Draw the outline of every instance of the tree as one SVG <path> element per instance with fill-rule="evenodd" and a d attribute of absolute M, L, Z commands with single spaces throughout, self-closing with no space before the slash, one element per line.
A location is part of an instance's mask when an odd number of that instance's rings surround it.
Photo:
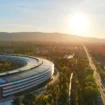
<path fill-rule="evenodd" d="M 28 93 L 30 94 L 26 94 L 22 102 L 24 105 L 34 105 L 35 98 L 34 94 Z"/>
<path fill-rule="evenodd" d="M 19 98 L 15 98 L 12 104 L 15 105 L 20 105 L 20 99 Z"/>
<path fill-rule="evenodd" d="M 87 105 L 94 105 L 92 104 L 96 101 L 98 94 L 99 96 L 99 92 L 98 89 L 91 86 L 86 86 L 84 89 L 84 96 L 87 103 Z"/>

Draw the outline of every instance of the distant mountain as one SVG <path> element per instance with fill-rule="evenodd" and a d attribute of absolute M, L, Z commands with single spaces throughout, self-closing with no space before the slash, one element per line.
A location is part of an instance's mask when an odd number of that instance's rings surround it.
<path fill-rule="evenodd" d="M 0 32 L 0 41 L 27 41 L 31 42 L 29 41 L 40 42 L 54 42 L 58 43 L 56 42 L 60 43 L 64 43 L 75 42 L 94 42 L 92 43 L 97 42 L 102 42 L 100 43 L 105 42 L 105 40 L 103 39 L 89 38 L 83 37 L 72 35 L 57 33 L 49 33 L 35 32 L 20 32 L 12 33 Z"/>

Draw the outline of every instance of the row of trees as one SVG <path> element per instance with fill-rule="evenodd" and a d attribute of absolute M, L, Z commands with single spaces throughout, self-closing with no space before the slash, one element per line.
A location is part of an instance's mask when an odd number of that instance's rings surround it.
<path fill-rule="evenodd" d="M 88 48 L 90 53 L 92 56 L 94 62 L 96 66 L 97 70 L 99 73 L 102 80 L 103 81 L 105 81 L 105 69 L 104 71 L 105 67 L 104 69 L 105 63 L 104 64 L 105 60 L 105 58 L 104 60 L 105 56 L 105 48 L 104 47 L 105 45 L 97 45 L 97 49 L 95 46 L 96 45 L 89 46 L 88 44 L 87 46 Z"/>
<path fill-rule="evenodd" d="M 75 58 L 77 62 L 75 66 L 74 73 L 74 77 L 72 83 L 72 105 L 92 105 L 97 104 L 97 97 L 99 94 L 98 90 L 98 86 L 97 86 L 93 77 L 93 70 L 90 68 L 88 60 L 84 50 L 81 45 L 78 49 L 78 52 L 77 50 Z"/>

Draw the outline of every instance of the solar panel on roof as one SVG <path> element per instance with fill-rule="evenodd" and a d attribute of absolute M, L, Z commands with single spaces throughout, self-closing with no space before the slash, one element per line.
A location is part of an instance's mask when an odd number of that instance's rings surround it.
<path fill-rule="evenodd" d="M 28 70 L 30 71 L 22 72 L 16 75 L 22 76 L 20 77 L 25 78 L 35 75 L 35 72 L 32 70 Z"/>
<path fill-rule="evenodd" d="M 14 75 L 9 75 L 2 78 L 4 79 L 8 82 L 10 82 L 22 79 L 20 76 Z"/>

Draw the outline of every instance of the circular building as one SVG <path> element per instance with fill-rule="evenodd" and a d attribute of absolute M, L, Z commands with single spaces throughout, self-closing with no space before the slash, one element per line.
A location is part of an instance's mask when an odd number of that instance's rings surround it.
<path fill-rule="evenodd" d="M 23 65 L 22 67 L 17 69 L 4 72 L 0 73 L 0 98 L 9 96 L 15 94 L 16 94 L 31 88 L 36 87 L 41 84 L 45 82 L 51 78 L 54 72 L 54 64 L 51 62 L 45 59 L 34 57 L 21 56 L 11 55 L 0 55 L 0 60 L 5 59 L 11 61 L 9 62 L 13 62 Z"/>

